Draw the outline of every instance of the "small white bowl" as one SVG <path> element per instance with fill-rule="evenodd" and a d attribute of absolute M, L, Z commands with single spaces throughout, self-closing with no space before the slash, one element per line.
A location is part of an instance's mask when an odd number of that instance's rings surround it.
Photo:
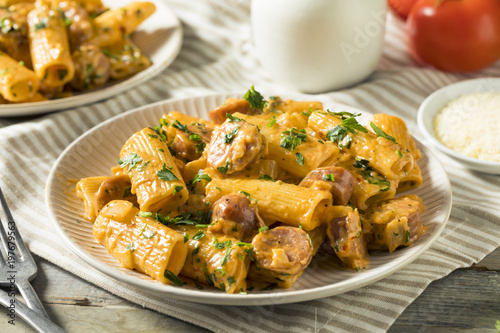
<path fill-rule="evenodd" d="M 461 163 L 466 167 L 470 169 L 486 173 L 495 174 L 500 174 L 500 162 L 486 161 L 467 156 L 451 149 L 445 146 L 436 139 L 434 129 L 433 122 L 435 117 L 441 109 L 447 105 L 451 101 L 466 93 L 483 92 L 496 92 L 500 93 L 500 78 L 481 78 L 470 80 L 462 81 L 442 88 L 429 95 L 420 106 L 417 119 L 419 128 L 426 138 L 429 141 L 438 149 Z"/>

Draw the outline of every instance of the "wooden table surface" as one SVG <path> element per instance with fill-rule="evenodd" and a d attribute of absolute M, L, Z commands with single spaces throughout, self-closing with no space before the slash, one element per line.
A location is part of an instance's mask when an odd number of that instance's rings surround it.
<path fill-rule="evenodd" d="M 108 333 L 141 332 L 190 332 L 199 333 L 208 331 L 198 327 L 141 307 L 113 295 L 67 272 L 39 257 L 35 257 L 39 266 L 39 274 L 33 282 L 34 287 L 52 320 L 69 332 L 104 332 Z M 500 318 L 500 247 L 478 264 L 468 268 L 456 270 L 448 276 L 433 283 L 410 305 L 389 330 L 390 333 L 405 332 L 445 333 L 458 332 L 489 332 L 496 333 L 495 324 Z M 7 323 L 7 310 L 0 308 L 0 332 L 35 332 L 18 318 L 15 327 Z"/>

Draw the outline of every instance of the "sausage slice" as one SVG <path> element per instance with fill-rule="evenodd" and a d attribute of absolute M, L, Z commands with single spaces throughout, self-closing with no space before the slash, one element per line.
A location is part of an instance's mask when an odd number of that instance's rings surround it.
<path fill-rule="evenodd" d="M 110 177 L 103 182 L 95 196 L 95 208 L 96 216 L 99 215 L 100 210 L 108 203 L 113 200 L 126 200 L 132 202 L 134 206 L 138 207 L 137 199 L 135 195 L 131 194 L 131 184 L 130 179 L 128 175 L 124 174 Z"/>
<path fill-rule="evenodd" d="M 333 215 L 331 221 L 327 223 L 327 234 L 330 241 L 330 244 L 338 258 L 349 268 L 358 270 L 364 268 L 368 265 L 368 254 L 366 240 L 361 227 L 360 218 L 357 210 L 354 210 L 350 207 L 335 206 L 330 209 L 330 213 Z"/>
<path fill-rule="evenodd" d="M 300 186 L 312 188 L 320 190 L 329 190 L 332 194 L 334 205 L 346 205 L 348 202 L 354 190 L 354 178 L 349 171 L 341 167 L 330 166 L 328 167 L 319 168 L 312 171 L 301 181 Z"/>
<path fill-rule="evenodd" d="M 284 226 L 264 231 L 257 234 L 252 241 L 255 260 L 257 265 L 266 269 L 277 272 L 291 274 L 298 274 L 308 266 L 313 256 L 313 249 L 309 238 L 306 232 L 300 228 L 287 226 Z"/>
<path fill-rule="evenodd" d="M 247 241 L 251 239 L 256 232 L 260 225 L 256 210 L 251 204 L 250 200 L 242 194 L 231 194 L 222 197 L 213 204 L 212 223 L 208 228 L 208 231 L 214 233 L 221 233 L 243 241 Z"/>
<path fill-rule="evenodd" d="M 266 142 L 263 136 L 259 132 L 259 128 L 243 120 L 239 121 L 227 121 L 216 130 L 214 132 L 208 148 L 207 161 L 209 166 L 223 174 L 231 174 L 242 170 L 256 161 L 263 156 L 266 146 Z"/>

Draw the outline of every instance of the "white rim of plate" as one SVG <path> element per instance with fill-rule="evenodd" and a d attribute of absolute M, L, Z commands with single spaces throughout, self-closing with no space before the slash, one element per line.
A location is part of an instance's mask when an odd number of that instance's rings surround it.
<path fill-rule="evenodd" d="M 198 100 L 206 104 L 208 99 L 213 103 L 217 100 L 224 100 L 229 97 L 242 96 L 242 92 L 228 92 L 187 98 L 177 98 L 146 105 L 116 116 L 94 127 L 83 134 L 64 150 L 55 163 L 48 177 L 46 189 L 46 204 L 49 215 L 55 227 L 65 243 L 76 255 L 101 272 L 113 278 L 141 289 L 182 300 L 208 304 L 251 306 L 292 303 L 316 299 L 339 294 L 368 285 L 392 274 L 408 265 L 425 252 L 438 238 L 445 226 L 451 211 L 452 198 L 450 181 L 439 161 L 431 151 L 416 140 L 427 164 L 432 164 L 432 170 L 427 172 L 432 178 L 440 181 L 443 193 L 439 193 L 442 203 L 427 210 L 422 216 L 424 220 L 428 211 L 433 210 L 435 227 L 410 247 L 397 250 L 391 254 L 383 253 L 381 257 L 394 257 L 394 260 L 374 268 L 352 273 L 344 270 L 337 272 L 354 277 L 338 283 L 300 290 L 280 289 L 258 293 L 240 294 L 226 294 L 219 290 L 206 289 L 201 291 L 194 288 L 188 289 L 165 284 L 155 281 L 143 274 L 121 268 L 116 260 L 115 267 L 111 267 L 91 254 L 76 243 L 66 232 L 57 217 L 58 212 L 52 204 L 52 196 L 57 187 L 63 187 L 64 176 L 58 171 L 67 155 L 93 134 L 110 125 L 142 113 L 153 113 L 157 119 L 166 111 L 158 109 L 163 106 L 169 106 L 169 111 L 177 110 L 176 106 L 187 102 L 191 108 Z M 329 101 L 327 106 L 334 111 L 346 110 L 352 112 L 361 112 L 366 116 L 370 113 L 339 103 Z M 312 100 L 308 95 L 293 95 L 292 99 L 303 100 Z M 93 244 L 102 248 L 107 256 L 114 259 L 104 248 L 94 240 Z M 410 191 L 404 194 L 410 194 L 423 190 L 425 184 L 415 191 Z M 320 96 L 315 96 L 315 100 L 321 100 Z M 84 219 L 75 213 L 78 219 Z M 426 205 L 433 201 L 429 199 Z"/>
<path fill-rule="evenodd" d="M 145 43 L 135 39 L 134 34 L 146 33 L 152 30 L 155 23 L 161 22 L 164 25 L 156 27 L 166 30 L 163 33 L 162 38 L 168 35 L 165 43 L 160 47 L 161 54 L 151 54 L 145 50 L 147 55 L 153 60 L 153 64 L 148 68 L 128 78 L 122 80 L 109 82 L 103 87 L 86 92 L 79 93 L 69 97 L 39 102 L 10 104 L 0 105 L 0 117 L 14 117 L 29 116 L 50 113 L 66 109 L 88 105 L 114 96 L 143 83 L 157 75 L 167 68 L 175 59 L 181 50 L 183 37 L 182 25 L 165 1 L 157 0 L 149 0 L 156 5 L 156 12 L 149 18 L 143 22 L 132 36 L 132 39 L 140 46 Z M 133 2 L 133 0 L 106 0 L 105 4 L 114 8 L 118 8 L 128 3 Z"/>

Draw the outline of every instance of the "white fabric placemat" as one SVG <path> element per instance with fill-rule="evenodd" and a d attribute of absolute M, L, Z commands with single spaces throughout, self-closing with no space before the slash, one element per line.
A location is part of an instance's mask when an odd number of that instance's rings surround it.
<path fill-rule="evenodd" d="M 44 200 L 45 183 L 50 169 L 58 156 L 70 143 L 87 130 L 112 116 L 139 106 L 169 98 L 193 96 L 216 91 L 247 89 L 254 83 L 258 89 L 270 91 L 283 89 L 272 83 L 253 56 L 249 23 L 250 11 L 248 1 L 236 0 L 170 0 L 169 4 L 182 21 L 185 35 L 184 44 L 179 56 L 170 68 L 140 87 L 100 103 L 37 118 L 0 118 L 0 185 L 6 196 L 22 234 L 32 251 L 65 269 L 119 296 L 146 307 L 218 332 L 301 332 L 305 331 L 326 332 L 385 332 L 409 304 L 433 281 L 445 276 L 457 268 L 469 266 L 477 262 L 500 245 L 500 177 L 471 172 L 443 155 L 437 153 L 451 180 L 454 196 L 451 217 L 441 237 L 425 254 L 404 269 L 374 284 L 340 295 L 302 303 L 283 305 L 237 307 L 204 305 L 170 299 L 130 287 L 112 279 L 92 268 L 69 251 L 58 238 L 47 215 Z M 376 73 L 364 83 L 349 89 L 328 94 L 334 100 L 373 112 L 381 112 L 398 115 L 406 121 L 412 134 L 422 140 L 416 124 L 417 109 L 425 97 L 440 87 L 463 79 L 481 76 L 500 76 L 500 63 L 474 75 L 459 75 L 416 67 L 406 52 L 402 23 L 389 16 L 383 57 Z"/>

